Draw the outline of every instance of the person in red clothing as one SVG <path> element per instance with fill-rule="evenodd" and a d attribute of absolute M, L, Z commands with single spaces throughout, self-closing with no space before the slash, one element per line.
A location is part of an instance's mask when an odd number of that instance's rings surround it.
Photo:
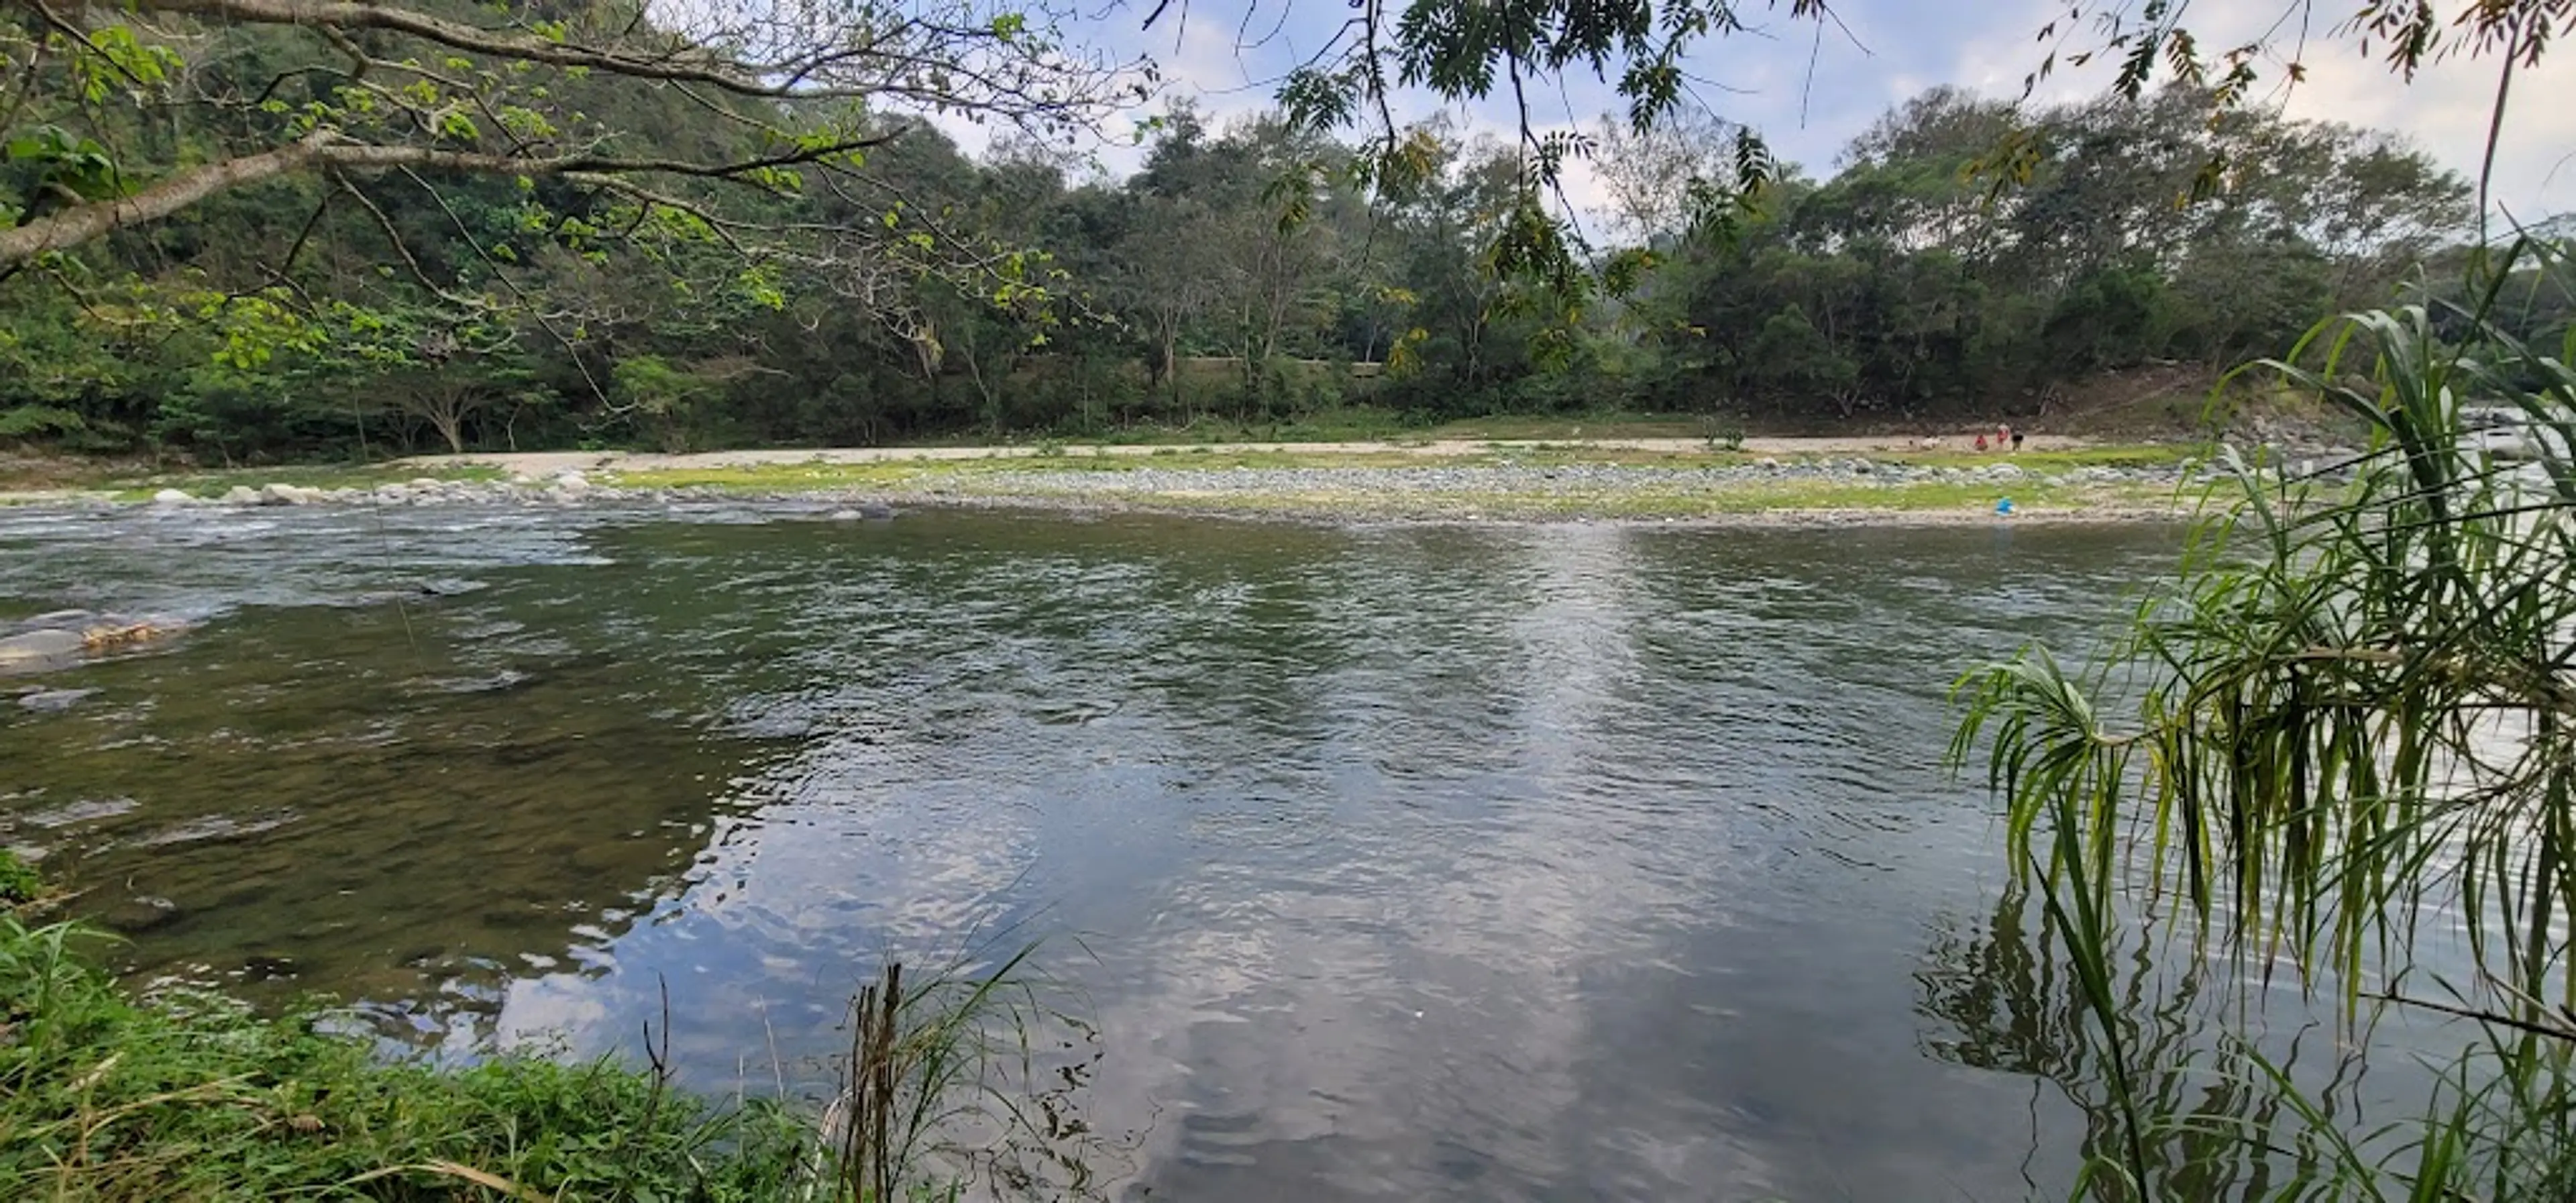
<path fill-rule="evenodd" d="M 1985 433 L 1980 431 L 1975 441 L 1975 450 L 1982 453 L 1988 449 L 1988 439 Z"/>

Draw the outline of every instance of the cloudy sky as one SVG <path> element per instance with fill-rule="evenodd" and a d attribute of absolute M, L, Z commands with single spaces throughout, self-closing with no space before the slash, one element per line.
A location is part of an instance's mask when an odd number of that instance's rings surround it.
<path fill-rule="evenodd" d="M 1880 113 L 1927 87 L 1949 82 L 2009 97 L 2048 52 L 2034 38 L 2049 21 L 2067 15 L 2061 0 L 1946 1 L 1837 0 L 1841 28 L 1799 22 L 1759 4 L 1745 5 L 1757 31 L 1706 46 L 1695 58 L 1703 98 L 1718 114 L 1759 127 L 1780 154 L 1819 175 L 1830 173 L 1840 147 Z M 1137 28 L 1148 0 L 1126 0 L 1081 34 L 1100 47 L 1151 55 L 1177 94 L 1196 94 L 1207 110 L 1226 117 L 1264 107 L 1282 71 L 1318 51 L 1351 11 L 1333 0 L 1177 0 L 1150 32 Z M 2447 164 L 2474 177 L 2498 78 L 2494 62 L 2439 62 L 2409 85 L 2363 56 L 2356 41 L 2325 36 L 2356 0 L 2325 0 L 2312 19 L 2308 82 L 2275 102 L 2294 115 L 2403 131 Z M 2518 74 L 2495 172 L 2494 200 L 2524 220 L 2576 209 L 2576 50 L 2562 50 L 2538 69 Z M 2190 24 L 2205 47 L 2231 46 L 2283 21 L 2285 0 L 2203 0 L 2191 7 Z M 1581 77 L 1532 100 L 1542 121 L 1588 123 L 1617 105 L 1609 87 Z M 2077 97 L 2108 87 L 2110 71 L 2100 66 L 2061 74 L 2041 86 L 2042 99 Z M 1497 103 L 1464 111 L 1469 124 L 1504 129 L 1508 111 Z M 1430 102 L 1415 97 L 1409 117 L 1429 113 Z M 2282 29 L 2297 30 L 2295 12 Z"/>

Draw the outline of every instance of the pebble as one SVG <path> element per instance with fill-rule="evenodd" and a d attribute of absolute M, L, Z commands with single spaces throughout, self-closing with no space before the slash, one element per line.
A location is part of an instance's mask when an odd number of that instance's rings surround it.
<path fill-rule="evenodd" d="M 1036 495 L 1113 497 L 1161 493 L 1332 494 L 1506 494 L 1530 496 L 1597 496 L 1616 492 L 1716 490 L 1751 481 L 1785 477 L 1829 482 L 1840 480 L 1886 485 L 1949 479 L 2008 481 L 2031 479 L 2036 475 L 2019 466 L 2001 462 L 1968 470 L 1884 464 L 1865 460 L 1785 463 L 1761 459 L 1750 465 L 1697 468 L 1665 468 L 1612 465 L 1565 465 L 1548 468 L 1500 466 L 1433 466 L 1386 468 L 1250 468 L 1198 469 L 1154 467 L 1112 472 L 1043 470 L 997 474 L 988 480 L 995 489 Z M 2071 479 L 2105 483 L 2120 481 L 2166 484 L 2179 478 L 2176 468 L 2087 468 Z"/>
<path fill-rule="evenodd" d="M 1015 470 L 980 476 L 969 496 L 1117 499 L 1157 493 L 1283 496 L 1352 494 L 1354 509 L 1365 509 L 1366 496 L 1512 495 L 1582 499 L 1621 493 L 1715 490 L 1753 481 L 1805 480 L 1877 485 L 1932 481 L 1996 484 L 2026 480 L 2073 484 L 2174 484 L 2184 476 L 2177 465 L 2077 467 L 2055 475 L 2039 475 L 2009 461 L 1936 467 L 1880 462 L 1865 457 L 1787 460 L 1766 456 L 1744 463 L 1690 467 L 1658 467 L 1612 464 L 1425 464 L 1404 467 L 1196 468 L 1160 462 L 1112 471 Z M 220 499 L 227 506 L 307 506 L 316 505 L 421 506 L 520 504 L 674 503 L 700 494 L 684 489 L 631 489 L 600 485 L 578 470 L 540 478 L 523 475 L 506 480 L 445 480 L 427 476 L 361 489 L 319 489 L 281 483 L 232 487 Z M 843 497 L 823 517 L 842 522 L 891 518 L 896 512 L 882 501 Z M 959 491 L 926 480 L 922 491 L 930 497 L 955 496 Z M 164 490 L 153 498 L 155 504 L 180 505 L 178 490 Z"/>

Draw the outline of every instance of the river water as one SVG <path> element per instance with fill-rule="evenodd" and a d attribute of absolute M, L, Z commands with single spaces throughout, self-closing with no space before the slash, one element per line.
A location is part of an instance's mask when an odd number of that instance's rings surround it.
<path fill-rule="evenodd" d="M 1665 530 L 1595 526 L 1358 528 L 927 512 L 873 524 L 715 505 L 681 510 L 0 511 L 0 619 L 69 606 L 188 614 L 204 624 L 169 646 L 47 675 L 41 685 L 99 691 L 60 714 L 0 704 L 0 839 L 31 851 L 133 942 L 109 954 L 138 979 L 208 980 L 267 1001 L 322 990 L 396 1037 L 457 1057 L 520 1040 L 628 1054 L 668 1010 L 670 1056 L 701 1089 L 812 1092 L 848 993 L 884 961 L 1001 955 L 1023 942 L 1098 1034 L 1084 1105 L 1113 1195 L 1148 1199 L 2005 1198 L 2064 1190 L 2088 1123 L 2062 995 L 2009 906 L 1994 805 L 1939 769 L 1955 676 L 2034 637 L 2079 647 L 2176 556 L 2171 529 Z"/>

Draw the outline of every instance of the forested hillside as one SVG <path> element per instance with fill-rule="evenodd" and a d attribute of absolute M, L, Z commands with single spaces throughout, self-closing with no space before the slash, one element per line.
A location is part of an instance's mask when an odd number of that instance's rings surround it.
<path fill-rule="evenodd" d="M 83 451 L 180 453 L 205 461 L 432 449 L 869 443 L 947 435 L 1081 435 L 1216 416 L 1261 423 L 1363 404 L 1411 417 L 1620 408 L 1803 422 L 2041 413 L 2055 393 L 2105 372 L 2166 360 L 2224 363 L 2279 350 L 2322 312 L 2379 301 L 2467 234 L 2471 189 L 2419 150 L 2371 132 L 2227 108 L 2180 89 L 2036 112 L 1940 89 L 1890 112 L 1829 167 L 1782 170 L 1745 204 L 1707 205 L 1703 181 L 1727 173 L 1734 131 L 1712 120 L 1669 122 L 1642 136 L 1606 119 L 1581 142 L 1605 202 L 1578 227 L 1612 287 L 1573 298 L 1485 261 L 1518 214 L 1519 148 L 1434 123 L 1405 133 L 1410 178 L 1365 180 L 1366 154 L 1280 117 L 1211 123 L 1185 105 L 1146 128 L 1143 168 L 1115 179 L 1044 133 L 1048 118 L 1116 113 L 1121 91 L 1065 99 L 1024 80 L 973 99 L 1001 133 L 975 157 L 921 118 L 571 68 L 529 83 L 504 66 L 376 30 L 335 41 L 295 27 L 160 23 L 112 54 L 47 58 L 64 34 L 39 9 L 13 9 L 0 30 L 29 77 L 7 114 L 0 200 L 12 225 L 114 187 L 112 149 L 140 145 L 185 164 L 245 139 L 376 120 L 456 156 L 582 145 L 523 174 L 429 156 L 387 166 L 355 156 L 230 187 L 178 212 L 16 264 L 0 284 L 0 437 Z M 628 184 L 593 169 L 614 156 L 729 162 L 729 170 Z M 803 169 L 820 148 L 866 165 L 863 178 Z M 975 33 L 1008 50 L 1018 32 L 999 19 Z M 587 6 L 565 20 L 635 21 Z"/>

